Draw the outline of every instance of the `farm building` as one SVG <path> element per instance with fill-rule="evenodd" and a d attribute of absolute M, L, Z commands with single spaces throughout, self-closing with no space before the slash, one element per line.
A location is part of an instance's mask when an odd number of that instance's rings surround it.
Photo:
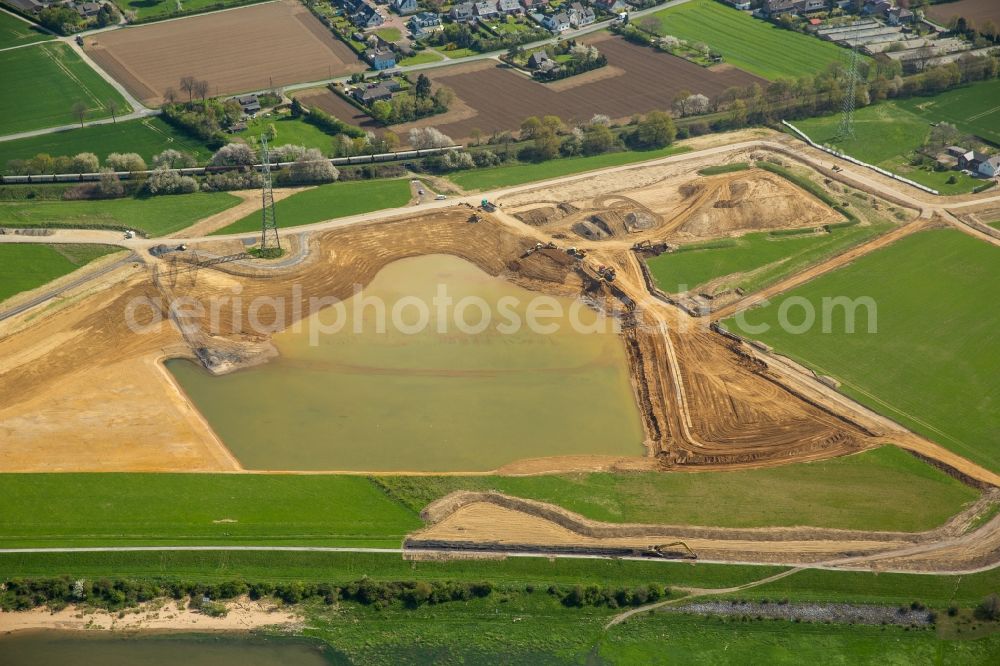
<path fill-rule="evenodd" d="M 359 102 L 365 105 L 369 105 L 378 101 L 387 101 L 392 98 L 393 91 L 391 86 L 385 81 L 362 88 L 356 88 L 351 95 Z"/>
<path fill-rule="evenodd" d="M 251 95 L 237 96 L 235 99 L 240 105 L 245 115 L 251 116 L 261 111 L 261 106 L 258 98 L 256 94 L 249 94 Z"/>

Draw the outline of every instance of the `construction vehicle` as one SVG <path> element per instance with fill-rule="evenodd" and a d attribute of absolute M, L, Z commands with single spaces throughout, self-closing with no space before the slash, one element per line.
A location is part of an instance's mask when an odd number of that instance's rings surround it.
<path fill-rule="evenodd" d="M 566 250 L 567 254 L 574 257 L 578 259 L 583 259 L 587 254 L 586 250 L 579 249 L 575 247 L 571 247 Z"/>
<path fill-rule="evenodd" d="M 481 202 L 481 207 L 484 211 L 489 212 L 495 212 L 496 206 L 491 202 L 485 198 Z"/>
<path fill-rule="evenodd" d="M 616 277 L 616 269 L 613 267 L 602 265 L 600 265 L 597 271 L 598 275 L 606 281 L 609 282 L 613 282 Z"/>
<path fill-rule="evenodd" d="M 697 555 L 683 540 L 671 543 L 654 545 L 648 548 L 645 554 L 647 555 L 659 557 L 667 559 L 683 559 L 694 560 L 698 559 Z M 683 551 L 669 550 L 676 546 L 680 546 L 684 549 Z"/>
<path fill-rule="evenodd" d="M 124 239 L 128 240 L 133 239 L 135 234 L 132 230 L 126 230 L 124 233 Z"/>

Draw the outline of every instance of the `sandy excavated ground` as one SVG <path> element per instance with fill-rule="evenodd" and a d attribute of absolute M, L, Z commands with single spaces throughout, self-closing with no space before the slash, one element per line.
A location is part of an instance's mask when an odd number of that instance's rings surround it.
<path fill-rule="evenodd" d="M 63 470 L 234 470 L 240 467 L 159 365 L 167 357 L 195 357 L 195 349 L 213 372 L 225 372 L 265 361 L 276 353 L 267 336 L 246 329 L 247 309 L 254 296 L 291 297 L 297 288 L 306 306 L 301 312 L 286 310 L 276 324 L 277 330 L 308 314 L 308 299 L 313 296 L 348 298 L 355 283 L 366 284 L 383 266 L 398 259 L 426 253 L 450 253 L 533 290 L 569 296 L 587 293 L 599 307 L 619 311 L 635 397 L 644 422 L 646 458 L 570 457 L 519 461 L 502 469 L 506 473 L 533 473 L 569 470 L 756 467 L 836 456 L 859 451 L 890 438 L 978 479 L 993 483 L 998 477 L 886 422 L 790 377 L 745 345 L 721 336 L 648 292 L 638 258 L 628 249 L 634 239 L 593 241 L 591 255 L 579 262 L 564 249 L 575 242 L 517 218 L 519 208 L 571 201 L 575 206 L 601 197 L 612 211 L 621 202 L 640 201 L 648 214 L 658 216 L 660 231 L 719 216 L 718 234 L 733 232 L 716 204 L 733 199 L 734 189 L 772 195 L 768 227 L 793 225 L 801 213 L 821 217 L 832 214 L 810 196 L 758 170 L 704 179 L 702 185 L 714 195 L 686 197 L 680 190 L 697 164 L 634 168 L 502 198 L 503 209 L 470 225 L 471 209 L 459 205 L 432 213 L 311 233 L 286 236 L 293 246 L 289 256 L 271 269 L 240 263 L 195 270 L 178 255 L 131 274 L 49 317 L 26 322 L 26 316 L 0 323 L 0 369 L 0 469 L 6 471 Z M 243 305 L 234 313 L 228 300 L 216 330 L 209 330 L 206 314 L 186 336 L 167 323 L 142 336 L 125 326 L 127 308 L 137 297 L 165 301 L 187 296 L 211 302 L 230 296 L 239 288 Z M 195 242 L 192 251 L 222 254 L 242 250 L 239 240 Z M 610 285 L 595 275 L 598 264 L 616 266 L 619 278 Z M 532 252 L 537 242 L 554 239 L 558 247 Z M 613 191 L 624 181 L 630 185 L 625 195 Z M 737 204 L 755 210 L 751 199 Z M 749 212 L 737 224 L 754 219 Z"/>
<path fill-rule="evenodd" d="M 594 521 L 554 505 L 490 492 L 457 491 L 431 504 L 421 514 L 429 526 L 407 537 L 408 549 L 448 549 L 608 553 L 623 556 L 654 556 L 658 546 L 662 557 L 794 564 L 821 563 L 837 566 L 888 568 L 917 571 L 971 569 L 995 562 L 1000 555 L 1000 516 L 976 528 L 976 521 L 998 497 L 993 490 L 938 528 L 922 533 L 873 532 L 805 527 L 779 528 L 726 528 L 608 523 Z"/>
<path fill-rule="evenodd" d="M 123 617 L 101 610 L 82 610 L 71 606 L 56 612 L 43 608 L 20 612 L 0 612 L 0 633 L 16 631 L 45 629 L 66 631 L 77 630 L 138 631 L 243 631 L 267 627 L 295 625 L 302 621 L 300 617 L 271 603 L 252 601 L 246 597 L 226 604 L 229 611 L 225 617 L 212 617 L 187 608 L 183 608 L 173 601 L 158 601 L 143 604 L 126 612 Z"/>
<path fill-rule="evenodd" d="M 690 166 L 664 165 L 630 173 L 629 187 L 623 189 L 621 177 L 599 175 L 585 183 L 573 183 L 523 192 L 500 200 L 506 213 L 556 236 L 572 240 L 587 248 L 589 241 L 629 246 L 640 241 L 688 242 L 760 231 L 795 228 L 814 228 L 841 221 L 842 217 L 814 197 L 805 193 L 777 175 L 758 169 L 707 177 L 693 175 Z"/>

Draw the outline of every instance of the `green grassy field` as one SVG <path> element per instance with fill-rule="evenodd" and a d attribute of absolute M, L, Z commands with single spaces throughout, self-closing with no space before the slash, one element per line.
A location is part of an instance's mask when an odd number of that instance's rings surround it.
<path fill-rule="evenodd" d="M 1000 356 L 989 343 L 1000 324 L 1000 313 L 994 300 L 983 296 L 1000 290 L 1000 249 L 955 230 L 932 230 L 910 236 L 790 292 L 764 308 L 754 309 L 744 315 L 750 325 L 770 324 L 771 330 L 753 336 L 822 373 L 839 379 L 844 393 L 993 471 L 1000 471 L 1000 452 L 995 443 L 1000 428 Z M 865 308 L 858 308 L 854 334 L 845 333 L 844 308 L 837 308 L 830 319 L 830 333 L 821 333 L 822 297 L 871 297 L 877 306 L 877 334 L 867 334 L 869 316 Z M 790 297 L 805 298 L 817 311 L 817 324 L 807 335 L 783 331 L 777 324 L 780 305 Z M 799 325 L 804 315 L 798 306 L 789 312 L 788 321 Z M 725 325 L 739 333 L 739 325 L 731 319 Z"/>
<path fill-rule="evenodd" d="M 979 493 L 895 447 L 884 447 L 863 454 L 820 462 L 757 470 L 694 474 L 682 473 L 591 474 L 515 477 L 416 477 L 402 476 L 377 478 L 388 494 L 416 512 L 454 490 L 497 490 L 511 495 L 553 503 L 595 520 L 613 522 L 716 526 L 723 527 L 804 526 L 870 530 L 921 531 L 941 525 Z M 877 491 L 881 501 L 872 504 L 870 497 Z M 921 502 L 924 497 L 935 497 L 935 502 Z"/>
<path fill-rule="evenodd" d="M 100 257 L 121 249 L 116 247 L 95 245 L 0 244 L 0 302 L 18 293 L 34 289 L 71 272 Z"/>
<path fill-rule="evenodd" d="M 918 97 L 897 101 L 898 106 L 931 122 L 947 122 L 954 125 L 961 131 L 978 136 L 987 141 L 1000 145 L 1000 79 L 976 83 L 930 97 Z"/>
<path fill-rule="evenodd" d="M 36 202 L 26 201 L 0 202 L 0 226 L 19 227 L 43 226 L 64 227 L 90 226 L 132 229 L 142 231 L 150 236 L 160 236 L 185 228 L 206 217 L 230 208 L 240 202 L 239 198 L 227 193 L 200 193 L 196 194 L 153 197 L 145 199 L 130 198 L 101 201 L 48 201 Z"/>
<path fill-rule="evenodd" d="M 62 545 L 150 544 L 159 545 L 237 543 L 398 547 L 406 533 L 423 525 L 416 513 L 391 500 L 364 477 L 345 476 L 153 474 L 26 474 L 0 476 L 0 491 L 5 509 L 0 534 L 2 547 Z"/>
<path fill-rule="evenodd" d="M 324 185 L 296 194 L 276 203 L 276 219 L 279 227 L 289 227 L 310 224 L 336 218 L 403 206 L 410 200 L 409 182 L 403 178 L 394 180 L 348 181 Z M 213 233 L 216 235 L 260 230 L 260 212 L 256 211 L 230 225 Z"/>
<path fill-rule="evenodd" d="M 154 117 L 68 130 L 10 141 L 0 142 L 0 170 L 5 170 L 8 160 L 29 159 L 39 153 L 46 153 L 53 156 L 66 155 L 70 156 L 83 152 L 93 152 L 102 160 L 111 152 L 134 152 L 139 154 L 149 163 L 153 155 L 170 148 L 193 154 L 202 162 L 211 157 L 211 151 L 199 141 L 179 132 L 158 118 Z"/>
<path fill-rule="evenodd" d="M 954 194 L 970 192 L 976 185 L 983 182 L 956 171 L 937 171 L 909 166 L 910 156 L 925 143 L 930 134 L 931 127 L 927 119 L 910 112 L 897 102 L 886 102 L 860 109 L 855 113 L 855 138 L 846 140 L 836 139 L 841 118 L 837 115 L 796 121 L 794 125 L 818 144 L 829 145 L 858 159 L 886 169 L 938 190 L 943 194 Z M 956 179 L 955 184 L 946 182 L 952 177 Z"/>
<path fill-rule="evenodd" d="M 123 12 L 130 11 L 135 12 L 137 18 L 144 19 L 166 19 L 177 13 L 178 6 L 180 6 L 185 14 L 201 11 L 209 11 L 261 2 L 265 0 L 122 0 L 113 0 Z"/>
<path fill-rule="evenodd" d="M 391 27 L 384 28 L 379 28 L 373 32 L 386 41 L 393 42 L 400 40 L 402 36 L 402 34 L 399 28 Z"/>
<path fill-rule="evenodd" d="M 543 180 L 598 169 L 649 160 L 685 152 L 690 149 L 683 146 L 670 146 L 662 149 L 643 151 L 626 151 L 583 157 L 562 158 L 534 164 L 524 164 L 477 169 L 450 174 L 446 177 L 465 190 L 476 191 L 521 184 L 538 180 Z"/>
<path fill-rule="evenodd" d="M 299 145 L 320 150 L 323 154 L 328 156 L 332 155 L 333 138 L 315 126 L 298 119 L 287 116 L 266 118 L 262 116 L 250 121 L 248 129 L 236 135 L 243 138 L 258 137 L 273 123 L 277 131 L 276 139 L 268 140 L 272 147 L 287 145 Z"/>
<path fill-rule="evenodd" d="M 847 52 L 831 43 L 809 36 L 783 29 L 712 0 L 693 0 L 682 5 L 662 10 L 651 15 L 660 21 L 660 33 L 693 42 L 703 42 L 723 55 L 725 62 L 770 80 L 782 77 L 813 76 L 834 62 L 846 63 Z"/>
<path fill-rule="evenodd" d="M 119 115 L 132 111 L 123 97 L 63 43 L 42 44 L 0 52 L 0 71 L 4 72 L 4 93 L 0 98 L 0 135 L 35 129 L 77 123 L 78 119 L 72 113 L 73 103 L 82 102 L 87 106 L 86 120 L 111 117 L 105 106 L 112 100 L 119 104 Z"/>
<path fill-rule="evenodd" d="M 435 51 L 428 49 L 421 51 L 410 57 L 402 59 L 398 64 L 400 66 L 408 66 L 440 61 L 444 58 Z"/>
<path fill-rule="evenodd" d="M 366 576 L 375 580 L 425 580 L 488 581 L 507 586 L 562 584 L 641 585 L 656 581 L 662 584 L 719 588 L 740 585 L 779 573 L 786 567 L 680 563 L 675 561 L 645 561 L 526 558 L 515 557 L 502 560 L 407 561 L 397 553 L 358 553 L 291 551 L 165 551 L 156 552 L 66 553 L 0 553 L 0 575 L 12 577 L 67 575 L 95 577 L 114 576 L 216 582 L 239 578 L 264 581 L 349 582 Z"/>
<path fill-rule="evenodd" d="M 942 640 L 931 630 L 908 630 L 904 628 L 837 624 L 797 623 L 782 621 L 745 621 L 658 613 L 649 617 L 642 617 L 618 627 L 599 640 L 597 650 L 603 663 L 616 664 L 650 663 L 715 664 L 829 664 L 989 664 L 1000 651 L 1000 634 L 977 640 Z"/>
<path fill-rule="evenodd" d="M 612 522 L 635 522 L 739 527 L 808 525 L 849 529 L 916 531 L 935 528 L 978 496 L 975 491 L 896 448 L 887 447 L 852 457 L 765 470 L 696 474 L 592 474 L 525 477 L 380 477 L 376 480 L 355 476 L 119 474 L 101 476 L 85 474 L 0 474 L 0 492 L 6 515 L 0 526 L 0 547 L 65 547 L 69 546 L 214 544 L 398 546 L 404 534 L 422 526 L 418 513 L 430 502 L 456 489 L 494 489 L 518 496 L 555 503 L 594 519 Z M 879 493 L 879 503 L 869 502 L 874 491 Z"/>
<path fill-rule="evenodd" d="M 834 229 L 818 235 L 773 235 L 769 233 L 755 233 L 736 238 L 684 246 L 681 251 L 662 255 L 648 260 L 650 271 L 658 286 L 667 293 L 677 293 L 687 290 L 693 291 L 708 281 L 725 276 L 734 276 L 715 287 L 715 291 L 740 288 L 749 293 L 764 287 L 786 276 L 880 235 L 892 227 L 888 222 L 863 226 L 859 225 Z"/>
<path fill-rule="evenodd" d="M 54 37 L 38 26 L 4 12 L 0 12 L 0 48 L 6 48 L 54 39 Z"/>

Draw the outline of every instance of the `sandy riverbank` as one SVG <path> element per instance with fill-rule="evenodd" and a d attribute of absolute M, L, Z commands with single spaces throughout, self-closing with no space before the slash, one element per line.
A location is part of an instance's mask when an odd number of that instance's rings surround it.
<path fill-rule="evenodd" d="M 73 606 L 54 612 L 46 608 L 39 608 L 21 612 L 0 612 L 0 634 L 16 631 L 48 629 L 55 630 L 156 631 L 243 631 L 278 625 L 288 627 L 296 625 L 302 621 L 298 614 L 281 608 L 272 603 L 258 602 L 244 598 L 226 604 L 230 612 L 224 617 L 211 617 L 187 608 L 180 608 L 174 600 L 157 600 L 126 611 L 122 614 Z"/>

